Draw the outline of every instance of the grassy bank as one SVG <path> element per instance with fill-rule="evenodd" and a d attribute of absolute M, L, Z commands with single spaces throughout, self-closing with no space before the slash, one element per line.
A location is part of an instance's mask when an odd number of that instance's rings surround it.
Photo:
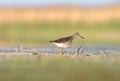
<path fill-rule="evenodd" d="M 75 40 L 73 45 L 118 45 L 119 47 L 120 43 L 119 41 L 120 39 L 120 26 L 120 21 L 110 21 L 112 22 L 100 23 L 89 24 L 81 23 L 71 24 L 66 22 L 52 23 L 25 23 L 7 24 L 1 24 L 0 27 L 0 44 L 4 44 L 2 45 L 9 44 L 18 44 L 33 45 L 37 45 L 41 46 L 48 45 L 46 46 L 50 45 L 48 41 L 51 40 L 56 39 L 60 37 L 64 37 L 73 34 L 75 32 L 77 32 L 82 33 L 80 34 L 86 38 L 85 40 L 80 39 L 82 40 L 77 39 Z"/>
<path fill-rule="evenodd" d="M 71 56 L 62 55 L 62 56 L 57 55 L 53 56 L 47 56 L 41 55 L 43 56 L 37 55 L 13 55 L 15 54 L 11 55 L 7 54 L 9 55 L 1 55 L 0 58 L 0 81 L 15 81 L 13 80 L 20 81 L 119 81 L 120 79 L 119 74 L 120 76 L 120 66 L 119 62 L 112 61 L 108 61 L 107 59 L 98 58 L 98 57 L 90 59 L 88 59 L 84 57 L 77 57 L 73 55 Z"/>

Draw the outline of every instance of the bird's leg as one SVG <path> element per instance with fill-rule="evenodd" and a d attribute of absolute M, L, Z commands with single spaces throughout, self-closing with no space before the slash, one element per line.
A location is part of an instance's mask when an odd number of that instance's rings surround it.
<path fill-rule="evenodd" d="M 59 52 L 59 48 L 59 47 L 55 49 L 57 50 L 55 50 L 57 54 Z"/>
<path fill-rule="evenodd" d="M 58 47 L 56 50 L 57 53 L 60 54 L 64 54 L 64 48 Z"/>
<path fill-rule="evenodd" d="M 61 54 L 62 54 L 66 53 L 64 52 L 64 48 L 61 48 Z"/>
<path fill-rule="evenodd" d="M 59 46 L 56 50 L 56 53 L 59 53 L 57 54 L 61 53 L 61 48 Z"/>
<path fill-rule="evenodd" d="M 60 48 L 60 54 L 64 54 L 64 48 Z"/>

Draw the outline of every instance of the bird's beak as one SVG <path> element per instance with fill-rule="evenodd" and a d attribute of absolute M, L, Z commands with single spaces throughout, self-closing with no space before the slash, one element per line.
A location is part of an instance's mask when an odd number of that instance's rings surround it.
<path fill-rule="evenodd" d="M 80 35 L 78 36 L 82 38 L 85 39 L 85 38 L 81 36 Z"/>

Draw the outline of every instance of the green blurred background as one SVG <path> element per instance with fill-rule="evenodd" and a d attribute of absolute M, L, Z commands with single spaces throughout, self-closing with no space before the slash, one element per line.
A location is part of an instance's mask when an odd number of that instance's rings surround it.
<path fill-rule="evenodd" d="M 57 39 L 58 38 L 67 36 L 71 35 L 76 32 L 79 32 L 83 37 L 84 35 L 85 39 L 81 39 L 77 38 L 72 45 L 74 46 L 87 45 L 110 45 L 119 46 L 120 44 L 120 21 L 110 21 L 112 22 L 99 23 L 89 24 L 78 22 L 80 23 L 73 23 L 73 24 L 66 22 L 47 23 L 41 23 L 37 22 L 29 23 L 18 23 L 0 24 L 0 39 L 1 45 L 17 45 L 21 44 L 28 45 L 45 46 L 49 46 L 52 45 L 48 42 L 51 40 Z"/>
<path fill-rule="evenodd" d="M 42 1 L 35 0 L 27 1 L 22 0 L 18 1 L 14 0 L 13 1 L 3 0 L 5 1 L 0 1 L 0 45 L 18 45 L 22 44 L 30 46 L 52 46 L 49 42 L 50 40 L 54 40 L 59 38 L 68 36 L 74 34 L 75 32 L 79 32 L 86 39 L 81 39 L 77 38 L 72 45 L 74 46 L 78 46 L 82 45 L 86 46 L 95 45 L 102 45 L 119 46 L 120 44 L 120 2 L 117 0 L 96 0 L 98 1 L 90 0 L 79 0 L 63 1 L 65 0 L 57 1 L 50 0 Z"/>

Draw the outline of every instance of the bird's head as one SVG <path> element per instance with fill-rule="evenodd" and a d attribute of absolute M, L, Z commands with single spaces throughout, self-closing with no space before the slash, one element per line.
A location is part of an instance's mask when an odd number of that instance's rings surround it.
<path fill-rule="evenodd" d="M 81 36 L 77 31 L 75 34 L 74 32 L 74 36 L 77 37 L 77 36 L 82 38 L 85 39 L 85 38 Z"/>

